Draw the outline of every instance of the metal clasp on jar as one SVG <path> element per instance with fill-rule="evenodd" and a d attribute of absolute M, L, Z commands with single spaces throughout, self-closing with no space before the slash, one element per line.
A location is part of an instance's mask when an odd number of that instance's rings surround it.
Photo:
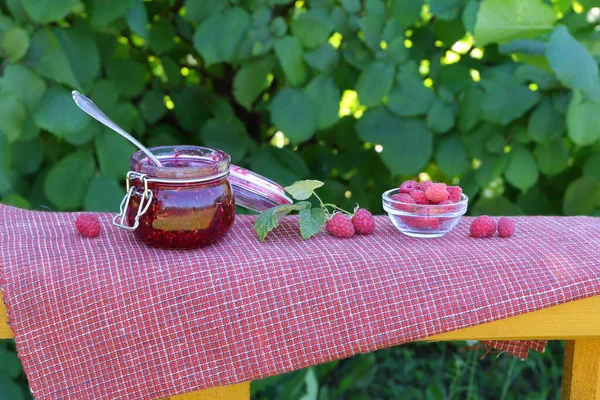
<path fill-rule="evenodd" d="M 147 175 L 133 171 L 129 171 L 127 174 L 126 185 L 127 191 L 120 205 L 120 213 L 113 218 L 113 224 L 118 227 L 131 231 L 135 230 L 139 225 L 139 218 L 146 213 L 153 199 L 153 192 L 148 187 L 148 180 Z M 127 225 L 127 212 L 131 197 L 136 191 L 136 187 L 130 184 L 133 179 L 139 179 L 144 185 L 144 189 L 141 197 L 136 215 L 132 226 Z"/>

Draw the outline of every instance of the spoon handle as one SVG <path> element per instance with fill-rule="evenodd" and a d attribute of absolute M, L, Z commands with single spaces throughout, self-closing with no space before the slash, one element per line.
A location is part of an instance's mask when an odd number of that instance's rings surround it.
<path fill-rule="evenodd" d="M 72 95 L 73 99 L 79 108 L 95 119 L 127 139 L 145 153 L 152 161 L 156 166 L 162 166 L 161 162 L 144 146 L 136 139 L 120 127 L 98 108 L 93 101 L 88 98 L 77 91 L 73 90 Z"/>

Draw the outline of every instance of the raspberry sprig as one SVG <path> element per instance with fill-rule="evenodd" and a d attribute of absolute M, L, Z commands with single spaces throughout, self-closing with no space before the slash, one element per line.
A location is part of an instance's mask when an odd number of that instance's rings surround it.
<path fill-rule="evenodd" d="M 323 186 L 323 182 L 316 180 L 301 180 L 284 189 L 298 202 L 291 204 L 277 206 L 267 210 L 260 214 L 255 222 L 254 229 L 260 241 L 264 241 L 269 232 L 276 228 L 283 217 L 297 211 L 299 215 L 299 225 L 302 238 L 306 240 L 317 234 L 325 227 L 327 232 L 333 236 L 346 238 L 351 237 L 355 234 L 371 234 L 375 228 L 375 221 L 370 212 L 357 206 L 352 213 L 347 211 L 332 203 L 324 203 L 315 190 Z M 314 206 L 307 200 L 314 196 L 320 205 Z"/>

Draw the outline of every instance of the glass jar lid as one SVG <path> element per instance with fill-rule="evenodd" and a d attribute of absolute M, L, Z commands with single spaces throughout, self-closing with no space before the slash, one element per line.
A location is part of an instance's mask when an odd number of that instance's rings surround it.
<path fill-rule="evenodd" d="M 267 178 L 264 177 L 244 168 L 235 165 L 231 165 L 229 179 L 234 195 L 236 204 L 257 212 L 261 212 L 278 205 L 291 204 L 293 201 L 286 195 L 283 187 Z"/>

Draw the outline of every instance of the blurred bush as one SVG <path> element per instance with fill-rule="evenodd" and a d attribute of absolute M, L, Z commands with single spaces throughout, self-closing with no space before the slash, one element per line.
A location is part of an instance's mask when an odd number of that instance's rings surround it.
<path fill-rule="evenodd" d="M 357 202 L 380 213 L 380 193 L 407 178 L 419 177 L 461 184 L 471 198 L 471 214 L 600 214 L 600 30 L 600 9 L 594 0 L 296 0 L 157 0 L 0 0 L 0 202 L 21 207 L 66 210 L 115 211 L 124 192 L 122 185 L 133 147 L 76 108 L 69 93 L 74 88 L 91 97 L 109 116 L 148 145 L 195 144 L 221 148 L 231 154 L 233 161 L 286 184 L 308 177 L 327 181 L 322 197 L 350 208 Z M 13 358 L 10 346 L 3 352 Z"/>
<path fill-rule="evenodd" d="M 380 192 L 414 175 L 461 184 L 472 199 L 472 213 L 507 214 L 600 214 L 600 82 L 597 63 L 600 56 L 599 10 L 592 0 L 528 0 L 362 0 L 211 0 L 201 1 L 83 0 L 0 0 L 0 53 L 2 57 L 0 85 L 0 195 L 4 204 L 56 210 L 115 210 L 123 193 L 122 183 L 133 147 L 76 108 L 69 94 L 74 88 L 88 95 L 118 123 L 150 146 L 188 143 L 221 148 L 230 153 L 234 161 L 285 184 L 309 177 L 327 181 L 325 198 L 351 207 L 356 202 L 380 212 Z"/>

